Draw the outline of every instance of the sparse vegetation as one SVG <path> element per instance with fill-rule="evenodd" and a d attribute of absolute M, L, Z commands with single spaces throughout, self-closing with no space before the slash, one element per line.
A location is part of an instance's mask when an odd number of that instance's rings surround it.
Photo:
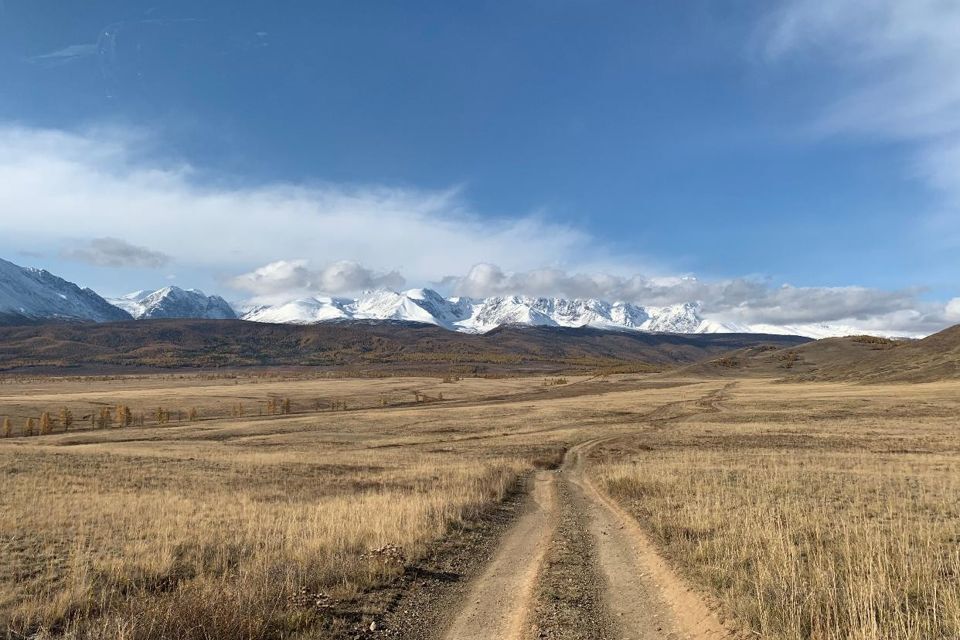
<path fill-rule="evenodd" d="M 852 336 L 851 341 L 858 343 L 875 345 L 886 346 L 894 346 L 898 344 L 898 341 L 888 338 L 868 335 Z"/>
<path fill-rule="evenodd" d="M 789 369 L 802 360 L 800 354 L 793 350 L 788 350 L 776 355 L 776 357 L 781 367 Z"/>
<path fill-rule="evenodd" d="M 609 492 L 623 502 L 673 559 L 722 603 L 725 612 L 753 635 L 774 640 L 839 639 L 949 640 L 960 636 L 960 548 L 957 544 L 960 520 L 960 438 L 943 417 L 928 416 L 925 429 L 913 426 L 923 413 L 899 404 L 912 393 L 909 389 L 852 392 L 791 386 L 789 395 L 766 390 L 735 403 L 725 402 L 723 411 L 707 421 L 698 415 L 696 425 L 642 438 L 643 447 L 633 442 L 626 460 L 622 450 L 596 473 Z M 830 407 L 830 421 L 817 420 L 826 405 Z"/>
<path fill-rule="evenodd" d="M 741 362 L 739 358 L 728 356 L 714 359 L 713 364 L 718 367 L 732 369 L 741 367 Z"/>

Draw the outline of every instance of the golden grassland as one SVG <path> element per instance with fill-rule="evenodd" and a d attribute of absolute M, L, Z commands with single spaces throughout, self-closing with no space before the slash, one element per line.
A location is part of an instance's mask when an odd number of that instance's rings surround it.
<path fill-rule="evenodd" d="M 69 430 L 89 429 L 105 408 L 114 414 L 118 406 L 126 406 L 135 417 L 142 417 L 145 425 L 156 425 L 158 408 L 169 414 L 168 423 L 189 422 L 194 410 L 194 422 L 226 418 L 279 415 L 284 399 L 290 403 L 290 413 L 299 414 L 386 407 L 401 407 L 420 403 L 473 401 L 529 391 L 540 385 L 547 386 L 568 379 L 544 377 L 464 378 L 454 375 L 438 377 L 404 377 L 361 379 L 340 379 L 327 376 L 316 377 L 299 372 L 285 373 L 281 371 L 212 375 L 196 374 L 83 377 L 22 377 L 0 378 L 0 421 L 9 418 L 13 435 L 22 435 L 28 419 L 38 423 L 44 411 L 52 415 L 54 432 L 64 431 L 59 415 L 67 408 L 73 418 Z M 574 381 L 587 379 L 582 376 L 569 378 Z"/>
<path fill-rule="evenodd" d="M 0 625 L 12 638 L 28 635 L 86 638 L 237 638 L 324 637 L 340 622 L 328 610 L 296 599 L 304 591 L 325 602 L 361 601 L 365 590 L 385 582 L 497 502 L 534 467 L 556 463 L 565 448 L 576 442 L 609 437 L 592 462 L 600 483 L 632 510 L 669 557 L 692 581 L 714 594 L 724 614 L 755 634 L 772 638 L 956 638 L 960 627 L 960 464 L 960 384 L 878 386 L 668 379 L 657 376 L 570 377 L 563 385 L 556 378 L 331 380 L 292 376 L 238 378 L 151 376 L 138 378 L 19 380 L 0 385 L 0 413 L 20 421 L 67 406 L 78 416 L 88 407 L 200 407 L 200 422 L 67 432 L 0 439 Z M 229 417 L 231 405 L 264 403 L 271 397 L 292 398 L 292 415 Z M 345 399 L 348 411 L 314 410 L 316 399 Z M 432 399 L 417 404 L 414 391 Z"/>
<path fill-rule="evenodd" d="M 0 627 L 15 637 L 31 635 L 94 638 L 229 638 L 315 637 L 338 622 L 323 609 L 295 601 L 299 593 L 333 601 L 347 600 L 390 579 L 437 541 L 497 502 L 535 465 L 555 464 L 571 435 L 553 424 L 553 409 L 462 403 L 427 403 L 363 410 L 209 420 L 190 424 L 75 431 L 0 440 Z M 7 395 L 0 406 L 35 411 L 52 399 L 81 403 L 141 400 L 148 405 L 185 398 L 191 402 L 228 405 L 249 391 L 230 385 L 196 386 L 196 381 L 108 381 L 104 383 L 50 382 Z M 336 396 L 349 398 L 359 406 L 383 393 L 398 394 L 442 384 L 453 401 L 522 393 L 551 393 L 538 379 L 456 382 L 400 379 L 392 381 L 334 381 Z M 330 392 L 329 381 L 277 381 L 293 397 Z M 386 555 L 371 551 L 389 546 L 401 550 Z"/>
<path fill-rule="evenodd" d="M 925 640 L 960 638 L 960 388 L 955 384 L 866 388 L 823 385 L 775 385 L 742 382 L 727 392 L 717 412 L 699 416 L 680 426 L 609 445 L 604 464 L 594 471 L 608 491 L 627 505 L 671 559 L 720 602 L 723 612 L 756 637 L 779 639 L 881 639 Z"/>

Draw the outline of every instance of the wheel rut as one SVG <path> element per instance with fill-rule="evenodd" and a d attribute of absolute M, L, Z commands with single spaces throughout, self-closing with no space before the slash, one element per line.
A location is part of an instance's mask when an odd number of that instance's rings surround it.
<path fill-rule="evenodd" d="M 493 638 L 507 640 L 523 638 L 529 621 L 530 604 L 536 582 L 555 524 L 557 506 L 556 487 L 552 472 L 542 471 L 535 475 L 531 505 L 507 534 L 484 571 L 472 584 L 459 611 L 441 636 L 445 640 L 489 640 Z"/>
<path fill-rule="evenodd" d="M 730 632 L 722 626 L 698 594 L 676 575 L 649 540 L 636 521 L 615 502 L 594 486 L 586 472 L 586 455 L 598 441 L 573 448 L 568 459 L 568 476 L 582 497 L 577 503 L 584 504 L 595 551 L 590 561 L 604 580 L 603 600 L 607 626 L 604 638 L 620 640 L 718 640 L 731 637 Z"/>

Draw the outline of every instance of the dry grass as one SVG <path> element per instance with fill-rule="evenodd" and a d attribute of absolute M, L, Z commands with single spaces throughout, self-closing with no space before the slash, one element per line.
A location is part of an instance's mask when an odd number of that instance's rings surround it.
<path fill-rule="evenodd" d="M 403 570 L 403 564 L 368 552 L 386 545 L 400 546 L 407 561 L 415 561 L 434 541 L 473 519 L 503 496 L 533 464 L 555 462 L 561 446 L 518 437 L 517 445 L 487 445 L 507 423 L 489 418 L 495 411 L 464 406 L 439 416 L 430 404 L 406 408 L 288 416 L 238 418 L 162 427 L 75 431 L 41 437 L 5 439 L 0 451 L 0 627 L 15 637 L 37 634 L 83 638 L 273 638 L 315 634 L 341 623 L 329 611 L 295 601 L 297 593 L 323 594 L 347 604 L 367 588 L 384 583 Z M 229 403 L 223 384 L 199 389 L 177 381 L 154 387 L 138 383 L 147 407 L 159 397 L 186 396 L 209 403 Z M 10 405 L 28 406 L 49 394 L 47 389 L 4 399 Z M 343 381 L 335 390 L 355 398 L 367 381 Z M 485 393 L 522 389 L 516 382 L 488 382 Z M 383 381 L 373 381 L 364 398 L 383 391 Z M 133 389 L 120 389 L 111 394 L 129 401 Z M 458 390 L 446 385 L 447 394 L 469 396 L 470 388 Z M 305 385 L 285 385 L 304 395 Z M 399 386 L 431 381 L 392 381 Z M 71 381 L 70 394 L 85 392 Z M 309 391 L 328 391 L 328 381 Z M 92 384 L 87 393 L 107 395 Z M 540 381 L 530 380 L 523 384 L 535 390 Z"/>
<path fill-rule="evenodd" d="M 38 421 L 44 411 L 53 416 L 53 432 L 64 431 L 60 417 L 63 410 L 71 412 L 71 430 L 91 429 L 91 417 L 96 419 L 105 408 L 113 411 L 122 404 L 136 417 L 143 417 L 146 425 L 156 427 L 158 409 L 167 412 L 170 424 L 190 421 L 191 411 L 196 413 L 194 420 L 215 420 L 248 416 L 267 416 L 285 413 L 308 414 L 336 410 L 407 406 L 423 402 L 472 402 L 529 391 L 553 378 L 506 378 L 414 377 L 367 379 L 341 379 L 294 372 L 270 371 L 225 375 L 184 374 L 128 376 L 27 378 L 0 377 L 0 420 L 10 418 L 14 435 L 22 435 L 24 423 L 31 418 Z M 572 381 L 585 379 L 573 377 Z"/>
<path fill-rule="evenodd" d="M 331 635 L 367 589 L 391 580 L 404 563 L 369 551 L 387 545 L 401 546 L 408 564 L 503 497 L 510 486 L 533 466 L 555 464 L 568 444 L 607 435 L 618 437 L 602 451 L 598 471 L 613 494 L 627 503 L 679 567 L 720 599 L 726 614 L 765 638 L 845 638 L 863 640 L 955 638 L 960 634 L 960 512 L 960 393 L 957 384 L 887 387 L 746 382 L 673 380 L 646 376 L 616 376 L 551 385 L 542 378 L 493 380 L 393 379 L 362 380 L 149 378 L 106 380 L 30 380 L 0 386 L 0 415 L 14 415 L 17 429 L 27 417 L 67 406 L 79 420 L 69 433 L 0 439 L 0 625 L 13 637 L 32 634 L 81 638 L 289 638 Z M 138 412 L 158 407 L 199 407 L 199 422 L 106 430 L 78 430 L 83 407 L 120 405 Z M 293 415 L 259 416 L 251 408 L 271 397 L 292 398 Z M 318 398 L 350 398 L 349 411 L 295 411 Z M 331 596 L 336 612 L 296 599 L 300 591 Z M 244 416 L 209 419 L 209 414 L 243 403 Z M 444 402 L 414 402 L 414 393 L 445 397 Z M 404 404 L 381 404 L 381 397 L 405 397 Z"/>
<path fill-rule="evenodd" d="M 21 635 L 43 629 L 89 637 L 155 638 L 180 637 L 277 637 L 324 622 L 311 613 L 289 606 L 287 598 L 302 588 L 342 599 L 389 577 L 400 568 L 362 555 L 368 550 L 390 544 L 398 545 L 414 558 L 452 525 L 474 516 L 490 502 L 499 500 L 526 465 L 520 460 L 500 459 L 453 461 L 435 456 L 358 453 L 338 457 L 338 462 L 318 462 L 317 457 L 297 454 L 233 461 L 227 457 L 202 460 L 145 458 L 92 451 L 80 455 L 31 452 L 1 459 L 4 491 L 0 501 L 0 528 L 5 548 L 0 596 L 2 623 Z"/>
<path fill-rule="evenodd" d="M 859 389 L 823 385 L 785 388 L 754 383 L 729 393 L 720 413 L 699 417 L 647 436 L 596 471 L 608 490 L 627 505 L 674 561 L 718 598 L 726 615 L 759 637 L 777 639 L 931 640 L 960 638 L 960 434 L 956 430 L 956 385 Z"/>

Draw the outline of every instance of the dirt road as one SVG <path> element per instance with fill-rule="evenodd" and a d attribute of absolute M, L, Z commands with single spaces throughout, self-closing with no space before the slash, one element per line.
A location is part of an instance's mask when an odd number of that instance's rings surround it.
<path fill-rule="evenodd" d="M 556 489 L 552 471 L 541 471 L 535 478 L 531 507 L 521 516 L 505 538 L 484 572 L 472 583 L 461 609 L 443 635 L 445 640 L 484 640 L 495 638 L 506 640 L 524 637 L 536 579 L 550 540 L 555 521 L 556 507 Z"/>
<path fill-rule="evenodd" d="M 572 447 L 559 471 L 538 473 L 534 494 L 535 507 L 520 518 L 503 541 L 482 575 L 475 579 L 452 622 L 441 636 L 446 640 L 548 638 L 578 640 L 716 640 L 732 637 L 695 592 L 691 591 L 660 556 L 634 520 L 592 484 L 586 472 L 588 452 L 600 439 Z"/>

